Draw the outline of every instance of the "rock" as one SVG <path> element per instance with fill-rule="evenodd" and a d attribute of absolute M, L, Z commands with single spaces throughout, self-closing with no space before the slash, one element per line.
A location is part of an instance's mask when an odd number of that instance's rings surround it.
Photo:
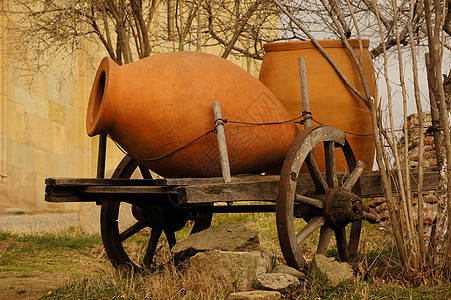
<path fill-rule="evenodd" d="M 259 286 L 263 289 L 268 290 L 279 291 L 285 293 L 295 290 L 300 284 L 299 279 L 295 276 L 287 274 L 281 273 L 269 273 L 261 275 L 257 278 L 257 282 Z"/>
<path fill-rule="evenodd" d="M 213 250 L 214 251 L 201 252 L 192 257 L 187 261 L 189 265 L 188 270 L 200 271 L 199 273 L 215 278 L 215 281 L 232 285 L 241 290 L 244 290 L 252 288 L 256 278 L 261 275 L 267 272 L 270 261 L 270 256 L 258 251 L 248 252 L 236 252 Z"/>
<path fill-rule="evenodd" d="M 300 278 L 305 279 L 305 274 L 296 269 L 293 268 L 286 265 L 278 265 L 270 272 L 273 273 L 280 273 L 287 274 Z"/>
<path fill-rule="evenodd" d="M 246 291 L 242 292 L 232 293 L 229 295 L 228 300 L 260 300 L 258 299 L 265 300 L 277 300 L 282 299 L 280 293 L 276 291 L 275 291 L 254 290 L 256 291 Z"/>
<path fill-rule="evenodd" d="M 176 261 L 180 261 L 192 256 L 199 252 L 203 252 L 212 250 L 233 251 L 252 251 L 256 249 L 259 244 L 258 232 L 249 229 L 240 223 L 231 223 L 223 225 L 214 226 L 200 232 L 191 235 L 187 238 L 179 242 L 172 248 L 172 252 Z"/>
<path fill-rule="evenodd" d="M 314 260 L 313 265 L 315 270 L 320 274 L 326 278 L 327 282 L 330 286 L 335 287 L 341 283 L 346 284 L 352 282 L 354 278 L 353 271 L 351 265 L 345 262 L 340 262 L 336 261 L 333 257 L 328 258 L 324 255 L 320 254 L 316 254 Z"/>
<path fill-rule="evenodd" d="M 82 231 L 87 234 L 100 234 L 100 214 L 101 206 L 97 205 L 94 203 L 82 203 L 80 207 L 78 216 L 79 220 L 79 224 Z M 133 217 L 131 210 L 131 205 L 127 203 L 122 202 L 120 206 L 119 217 L 119 225 L 121 232 L 138 221 Z"/>

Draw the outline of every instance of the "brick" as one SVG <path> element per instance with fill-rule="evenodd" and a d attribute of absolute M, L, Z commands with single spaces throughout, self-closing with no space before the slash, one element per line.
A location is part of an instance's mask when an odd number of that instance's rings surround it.
<path fill-rule="evenodd" d="M 425 217 L 424 220 L 424 224 L 427 225 L 432 225 L 434 218 L 432 217 Z"/>
<path fill-rule="evenodd" d="M 376 207 L 376 212 L 380 213 L 380 212 L 388 210 L 388 207 L 386 203 L 382 203 L 381 205 L 377 206 Z"/>
<path fill-rule="evenodd" d="M 381 221 L 387 220 L 389 219 L 389 215 L 388 211 L 384 211 L 384 212 L 379 213 L 378 216 L 379 217 Z"/>
<path fill-rule="evenodd" d="M 437 203 L 438 201 L 438 200 L 437 196 L 433 195 L 428 195 L 424 197 L 423 198 L 424 202 L 429 203 Z"/>

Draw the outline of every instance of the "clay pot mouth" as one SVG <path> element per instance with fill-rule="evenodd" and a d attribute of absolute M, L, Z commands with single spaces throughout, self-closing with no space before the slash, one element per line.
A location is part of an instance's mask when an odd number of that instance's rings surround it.
<path fill-rule="evenodd" d="M 295 42 L 277 42 L 265 44 L 264 47 L 265 52 L 284 51 L 291 51 L 303 49 L 316 49 L 316 46 L 310 41 L 297 41 Z M 344 43 L 340 40 L 318 40 L 321 46 L 325 48 L 344 48 Z M 359 48 L 359 39 L 351 39 L 353 40 L 348 40 L 349 44 L 354 48 Z M 370 40 L 362 39 L 362 44 L 363 48 L 368 48 Z"/>
<path fill-rule="evenodd" d="M 93 86 L 91 92 L 88 105 L 87 116 L 87 131 L 89 136 L 93 136 L 97 134 L 101 133 L 101 128 L 100 124 L 102 115 L 104 110 L 104 104 L 108 87 L 108 74 L 109 67 L 108 60 L 104 59 L 101 64 L 96 74 Z"/>

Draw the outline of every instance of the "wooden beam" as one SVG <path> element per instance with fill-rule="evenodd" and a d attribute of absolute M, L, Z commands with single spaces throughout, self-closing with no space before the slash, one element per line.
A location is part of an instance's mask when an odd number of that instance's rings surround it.
<path fill-rule="evenodd" d="M 125 179 L 93 179 L 71 178 L 46 178 L 46 201 L 55 202 L 78 202 L 95 201 L 99 199 L 106 201 L 151 201 L 155 199 L 163 200 L 168 195 L 177 196 L 179 203 L 206 203 L 236 201 L 264 201 L 275 202 L 279 183 L 279 176 L 264 176 L 255 175 L 251 176 L 234 176 L 231 183 L 223 183 L 221 178 L 160 179 L 156 180 L 142 179 L 135 180 Z M 383 197 L 384 193 L 379 172 L 364 172 L 360 178 L 362 197 Z M 438 189 L 439 176 L 438 172 L 425 172 L 423 190 L 434 190 Z M 314 190 L 314 184 L 309 174 L 300 174 L 298 181 L 298 190 Z M 346 179 L 343 173 L 338 173 L 338 181 L 343 183 Z M 411 173 L 412 182 L 416 182 L 418 178 L 417 173 Z M 397 190 L 393 184 L 393 191 Z M 413 188 L 417 187 L 414 183 Z"/>

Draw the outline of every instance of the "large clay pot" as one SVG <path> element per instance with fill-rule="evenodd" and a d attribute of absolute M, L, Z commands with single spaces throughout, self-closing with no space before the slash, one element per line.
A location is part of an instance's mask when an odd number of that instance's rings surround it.
<path fill-rule="evenodd" d="M 91 136 L 101 133 L 107 133 L 133 157 L 152 170 L 165 177 L 193 176 L 198 177 L 221 176 L 216 134 L 212 133 L 188 145 L 192 141 L 214 128 L 213 101 L 220 101 L 223 119 L 256 123 L 278 122 L 290 119 L 290 115 L 277 99 L 260 81 L 232 63 L 213 55 L 197 52 L 178 52 L 167 54 L 159 54 L 120 67 L 109 58 L 105 58 L 101 63 L 96 75 L 89 101 L 87 116 L 87 132 Z M 277 125 L 247 125 L 232 123 L 225 124 L 225 129 L 231 170 L 232 174 L 263 172 L 274 168 L 281 164 L 297 132 L 295 124 L 291 122 Z"/>
<path fill-rule="evenodd" d="M 261 68 L 260 79 L 276 96 L 293 117 L 302 115 L 302 101 L 300 89 L 298 58 L 303 56 L 306 62 L 310 108 L 313 118 L 322 124 L 336 127 L 346 132 L 354 133 L 358 135 L 347 134 L 347 138 L 354 152 L 357 159 L 363 161 L 368 169 L 372 169 L 374 154 L 374 145 L 372 136 L 358 136 L 372 134 L 371 117 L 368 109 L 362 101 L 346 86 L 316 47 L 309 41 L 301 42 L 286 42 L 264 44 L 265 54 Z M 351 56 L 344 46 L 341 40 L 325 40 L 319 42 L 336 63 L 349 81 L 363 93 L 363 88 L 356 68 Z M 369 41 L 363 39 L 363 68 L 374 96 L 376 91 L 375 77 L 371 57 L 368 51 Z M 321 170 L 325 171 L 323 149 L 315 149 L 315 156 Z M 344 157 L 337 150 L 337 171 L 346 171 L 346 163 Z M 358 40 L 349 40 L 350 43 L 359 54 Z M 311 125 L 317 125 L 313 121 Z"/>

